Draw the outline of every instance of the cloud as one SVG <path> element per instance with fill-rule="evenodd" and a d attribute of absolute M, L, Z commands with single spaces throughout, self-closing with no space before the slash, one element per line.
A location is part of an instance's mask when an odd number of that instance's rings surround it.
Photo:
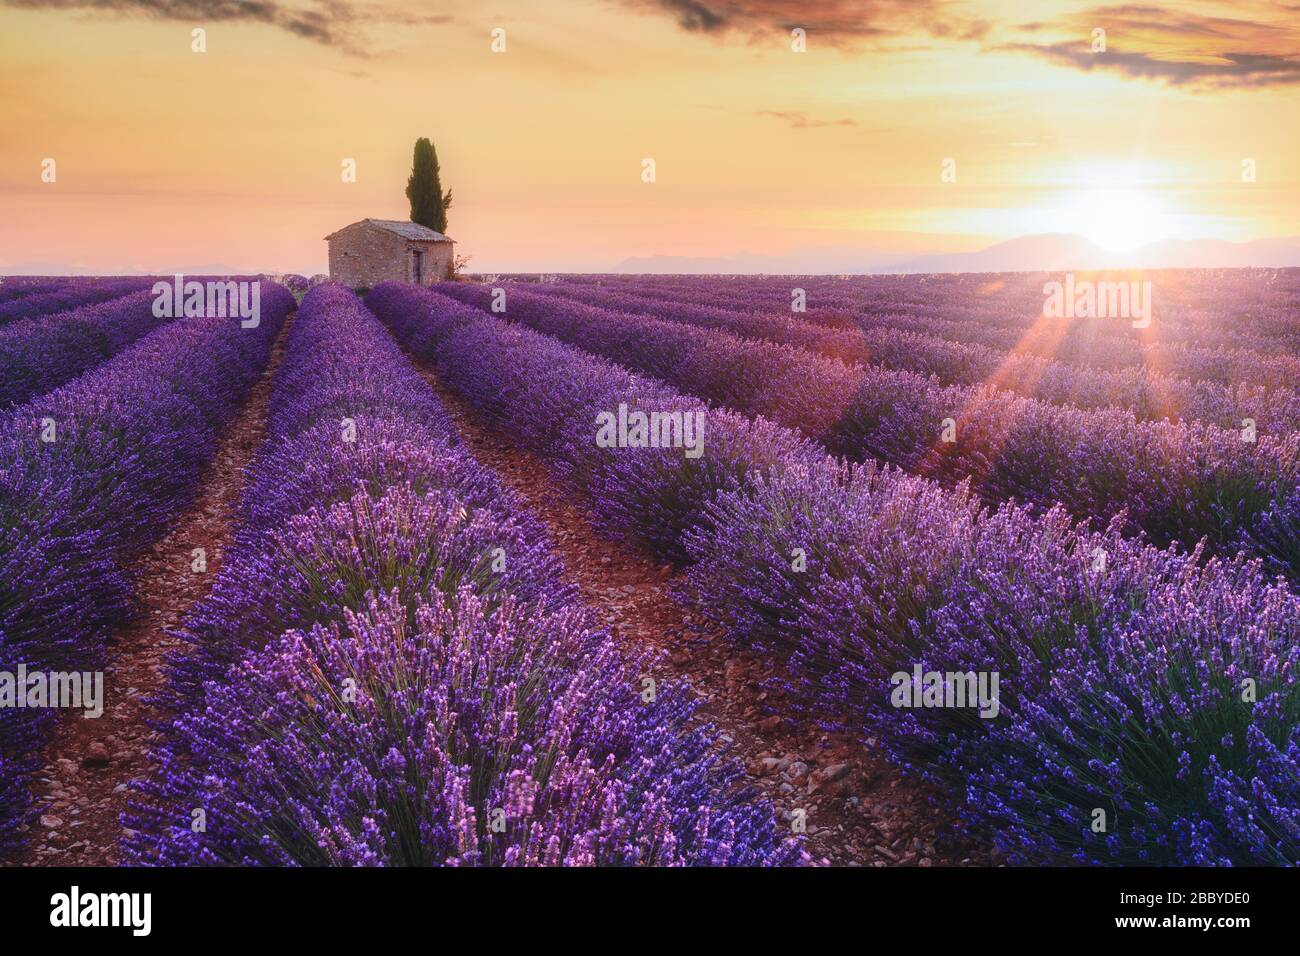
<path fill-rule="evenodd" d="M 813 4 L 802 0 L 611 0 L 624 7 L 672 16 L 683 30 L 719 35 L 740 34 L 753 39 L 776 32 L 787 32 L 796 27 L 805 28 L 811 41 L 818 37 L 831 46 L 852 46 L 864 41 L 886 39 L 920 33 L 943 39 L 979 39 L 986 35 L 991 26 L 987 21 L 956 15 L 947 0 L 821 0 Z"/>
<path fill-rule="evenodd" d="M 275 0 L 0 0 L 0 5 L 28 10 L 77 11 L 150 19 L 188 22 L 200 25 L 209 22 L 251 22 L 278 28 L 308 41 L 339 48 L 355 55 L 366 55 L 359 27 L 368 22 L 384 22 L 412 25 L 448 22 L 451 18 L 445 15 L 412 13 L 381 4 L 365 4 L 342 0 L 313 0 L 305 6 L 297 6 Z"/>
<path fill-rule="evenodd" d="M 1029 33 L 1069 34 L 1079 39 L 1039 43 L 1005 43 L 990 48 L 1028 54 L 1062 66 L 1085 71 L 1111 71 L 1133 78 L 1163 82 L 1169 85 L 1218 89 L 1250 89 L 1300 83 L 1300 35 L 1291 22 L 1247 19 L 1191 13 L 1155 4 L 1128 4 L 1097 7 L 1075 12 L 1050 23 L 1038 22 L 1020 24 L 1017 29 Z M 1107 50 L 1095 53 L 1091 49 L 1091 33 L 1096 27 L 1106 31 Z"/>
<path fill-rule="evenodd" d="M 1268 38 L 1282 39 L 1292 35 L 1292 31 L 1287 27 L 1262 21 L 1189 13 L 1170 6 L 1147 4 L 1125 4 L 1096 7 L 1072 14 L 1065 22 L 1080 25 L 1100 26 L 1112 31 L 1132 35 L 1145 35 L 1155 39 L 1163 37 L 1213 37 L 1225 40 L 1255 42 Z"/>
<path fill-rule="evenodd" d="M 726 16 L 695 0 L 658 0 L 659 5 L 675 15 L 683 28 L 689 30 L 712 31 L 724 28 L 727 22 Z"/>
<path fill-rule="evenodd" d="M 1300 83 L 1300 58 L 1262 54 L 1228 53 L 1217 56 L 1215 62 L 1169 59 L 1142 52 L 1123 52 L 1112 48 L 1103 53 L 1094 54 L 1089 49 L 1080 49 L 1078 43 L 1058 43 L 1047 45 L 1021 44 L 1005 44 L 994 49 L 1029 53 L 1051 62 L 1087 71 L 1095 69 L 1116 71 L 1131 77 L 1160 80 L 1176 86 L 1195 85 L 1222 88 L 1256 88 Z"/>
<path fill-rule="evenodd" d="M 806 113 L 799 111 L 786 111 L 760 110 L 756 115 L 779 119 L 784 121 L 794 128 L 801 129 L 840 126 L 855 126 L 859 125 L 856 120 L 845 118 L 834 120 L 825 120 L 808 117 Z"/>
<path fill-rule="evenodd" d="M 799 26 L 807 30 L 810 42 L 848 49 L 871 45 L 896 51 L 899 42 L 919 38 L 985 42 L 987 50 L 1026 54 L 1073 69 L 1110 71 L 1127 77 L 1200 88 L 1258 88 L 1300 83 L 1300 23 L 1294 15 L 1300 4 L 1222 5 L 1225 15 L 1191 11 L 1159 2 L 1100 5 L 1045 19 L 997 23 L 969 14 L 968 7 L 946 0 L 706 0 L 606 0 L 628 9 L 674 18 L 682 30 L 718 36 L 735 35 L 757 41 Z M 1090 45 L 1093 28 L 1106 30 L 1108 51 L 1094 54 Z M 1020 42 L 989 43 L 995 30 Z M 1214 10 L 1205 4 L 1198 11 Z"/>

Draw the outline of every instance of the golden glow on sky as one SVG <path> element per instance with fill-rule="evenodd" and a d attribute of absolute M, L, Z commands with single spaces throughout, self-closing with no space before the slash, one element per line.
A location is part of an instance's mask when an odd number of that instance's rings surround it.
<path fill-rule="evenodd" d="M 1167 238 L 1255 239 L 1300 234 L 1300 72 L 1295 12 L 1257 3 L 1114 7 L 1073 3 L 880 3 L 864 32 L 861 3 L 705 0 L 724 25 L 689 30 L 657 0 L 555 0 L 338 2 L 327 17 L 328 43 L 283 26 L 293 11 L 322 11 L 307 0 L 283 0 L 278 23 L 167 20 L 142 16 L 135 0 L 118 0 L 118 13 L 58 0 L 0 0 L 0 271 L 265 269 L 324 271 L 326 233 L 365 216 L 406 218 L 404 187 L 414 138 L 431 135 L 454 198 L 449 229 L 474 270 L 608 270 L 630 256 L 779 256 L 804 249 L 851 262 L 858 249 L 903 253 L 967 251 L 1026 234 L 1075 232 L 1113 251 Z M 819 9 L 805 53 L 795 53 L 780 26 L 789 10 Z M 1107 29 L 1108 52 L 1090 53 L 1093 27 Z M 190 52 L 194 26 L 207 29 L 207 53 Z M 507 53 L 492 53 L 490 32 L 507 29 Z M 39 180 L 45 157 L 57 159 L 57 183 Z M 356 159 L 358 182 L 342 183 L 339 164 Z M 639 178 L 644 157 L 657 160 L 657 182 Z M 956 181 L 940 180 L 946 158 L 955 159 Z M 1244 158 L 1256 163 L 1256 181 L 1241 178 Z"/>
<path fill-rule="evenodd" d="M 1160 208 L 1154 194 L 1137 189 L 1113 188 L 1094 188 L 1073 196 L 1063 221 L 1063 231 L 1081 235 L 1107 250 L 1130 250 L 1147 243 L 1176 237 L 1172 218 Z"/>

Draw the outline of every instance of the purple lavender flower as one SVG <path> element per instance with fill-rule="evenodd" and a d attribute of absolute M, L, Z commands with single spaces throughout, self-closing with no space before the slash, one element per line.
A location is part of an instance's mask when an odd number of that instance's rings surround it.
<path fill-rule="evenodd" d="M 668 468 L 663 450 L 605 453 L 590 444 L 591 411 L 613 401 L 667 405 L 691 401 L 621 368 L 485 314 L 476 321 L 430 292 L 385 286 L 372 293 L 371 304 L 422 348 L 450 385 L 585 495 L 609 531 L 644 537 L 661 553 L 685 559 L 698 606 L 728 626 L 736 638 L 786 656 L 799 706 L 808 718 L 873 739 L 896 763 L 949 789 L 963 814 L 987 830 L 1018 861 L 1114 863 L 1300 863 L 1295 812 L 1300 607 L 1294 594 L 1245 559 L 1207 559 L 1203 549 L 1156 548 L 1125 532 L 1123 507 L 1102 531 L 1072 520 L 1061 507 L 1038 513 L 1009 504 L 990 512 L 965 483 L 950 491 L 920 476 L 843 464 L 808 453 L 798 441 L 728 443 L 724 469 L 698 471 L 700 491 L 686 496 Z M 941 675 L 998 677 L 997 707 L 899 707 L 890 694 L 916 668 Z M 1225 445 L 1205 457 L 1220 483 L 1240 480 L 1225 463 L 1250 458 Z M 1150 429 L 1152 454 L 1172 455 L 1173 426 Z M 983 473 L 1015 481 L 1019 472 L 1000 464 Z M 1049 482 L 1050 464 L 1021 480 Z M 917 467 L 940 468 L 946 461 L 926 457 Z M 420 321 L 403 325 L 408 306 Z"/>
<path fill-rule="evenodd" d="M 104 642 L 130 609 L 130 586 L 124 566 L 162 534 L 168 520 L 192 500 L 202 469 L 215 450 L 215 430 L 231 418 L 268 359 L 272 342 L 293 300 L 282 290 L 265 297 L 261 327 L 245 330 L 235 321 L 200 319 L 178 321 L 155 331 L 98 368 L 0 416 L 0 669 L 13 674 L 21 663 L 31 670 L 96 670 L 102 665 Z M 19 844 L 15 828 L 30 815 L 29 779 L 36 766 L 33 755 L 54 722 L 50 712 L 0 708 L 0 789 L 5 797 L 0 820 L 0 850 L 11 851 Z"/>
<path fill-rule="evenodd" d="M 376 319 L 345 289 L 323 284 L 304 297 L 272 395 L 269 437 L 251 465 L 234 552 L 228 554 L 212 593 L 185 622 L 193 650 L 172 662 L 171 726 L 158 756 L 164 773 L 143 785 L 128 820 L 136 833 L 125 849 L 136 863 L 322 865 L 765 865 L 803 862 L 797 842 L 781 833 L 770 806 L 747 792 L 711 730 L 691 719 L 696 706 L 687 691 L 663 680 L 651 701 L 642 701 L 641 677 L 656 670 L 655 660 L 627 655 L 577 607 L 541 525 L 466 450 L 436 398 Z M 196 809 L 206 827 L 192 827 Z"/>

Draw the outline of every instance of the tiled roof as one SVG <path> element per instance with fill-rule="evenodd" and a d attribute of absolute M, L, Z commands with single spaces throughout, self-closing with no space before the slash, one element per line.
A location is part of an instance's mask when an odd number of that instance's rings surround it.
<path fill-rule="evenodd" d="M 393 233 L 409 240 L 453 242 L 449 237 L 420 224 L 409 221 L 384 220 L 368 218 L 361 221 Z M 339 233 L 336 232 L 326 237 L 327 241 Z"/>

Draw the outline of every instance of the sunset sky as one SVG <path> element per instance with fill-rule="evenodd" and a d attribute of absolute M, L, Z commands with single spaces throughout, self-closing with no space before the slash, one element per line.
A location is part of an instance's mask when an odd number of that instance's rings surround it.
<path fill-rule="evenodd" d="M 1300 235 L 1300 4 L 1220 3 L 1138 4 L 745 0 L 377 0 L 0 0 L 0 272 L 325 271 L 325 234 L 362 217 L 408 218 L 405 185 L 415 138 L 431 136 L 454 199 L 448 230 L 474 271 L 604 271 L 633 256 L 776 255 L 799 249 L 969 250 L 1025 234 L 1068 231 L 1115 249 L 1164 238 L 1254 239 Z M 191 52 L 191 29 L 206 29 L 207 53 Z M 807 30 L 807 53 L 791 50 L 791 28 Z M 345 157 L 357 160 L 358 182 L 340 181 Z M 506 30 L 506 52 L 491 52 L 493 28 Z M 657 182 L 642 182 L 642 159 L 655 159 Z M 45 158 L 56 160 L 57 181 L 40 180 Z M 941 181 L 943 160 L 955 159 L 956 182 Z M 1093 53 L 1093 29 L 1105 30 L 1106 51 Z M 1246 159 L 1254 160 L 1256 181 L 1242 182 Z"/>

